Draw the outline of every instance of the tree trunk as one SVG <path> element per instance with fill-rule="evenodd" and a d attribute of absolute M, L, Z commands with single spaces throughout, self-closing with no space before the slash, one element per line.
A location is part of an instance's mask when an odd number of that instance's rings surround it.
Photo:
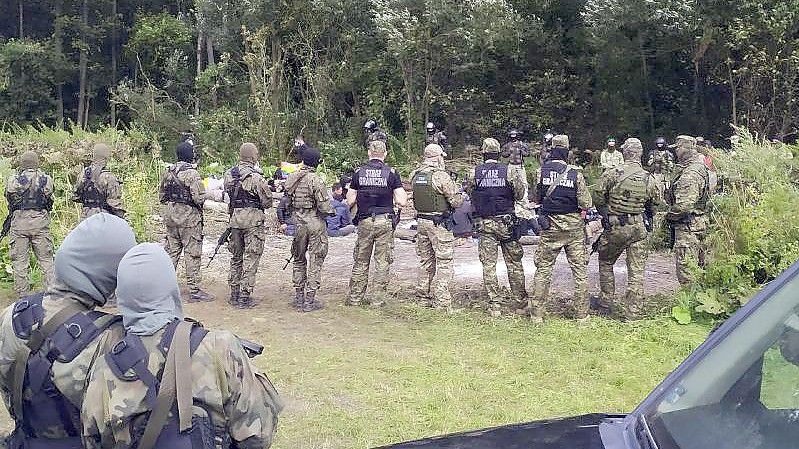
<path fill-rule="evenodd" d="M 113 93 L 113 89 L 115 89 L 117 84 L 118 56 L 118 0 L 113 0 L 112 5 L 112 32 L 111 55 L 111 89 L 109 89 L 109 93 L 111 126 L 116 128 L 117 124 L 116 109 L 116 104 L 112 97 Z"/>
<path fill-rule="evenodd" d="M 58 55 L 63 56 L 63 24 L 61 20 L 61 17 L 63 13 L 63 0 L 56 0 L 54 6 L 54 21 L 53 38 L 55 50 Z M 64 129 L 65 120 L 64 111 L 63 84 L 62 80 L 58 78 L 56 88 L 57 102 L 56 106 L 57 110 L 56 115 L 56 127 L 61 130 Z"/>
<path fill-rule="evenodd" d="M 735 127 L 738 127 L 737 97 L 737 88 L 734 80 L 734 76 L 731 64 L 728 64 L 728 73 L 731 96 L 731 104 L 732 122 Z"/>
<path fill-rule="evenodd" d="M 81 46 L 79 60 L 79 92 L 77 116 L 77 123 L 80 128 L 84 129 L 86 124 L 84 120 L 84 114 L 86 110 L 87 80 L 88 52 L 88 37 L 87 33 L 88 25 L 88 0 L 83 0 L 81 19 L 82 23 L 81 36 Z"/>
<path fill-rule="evenodd" d="M 24 30 L 23 26 L 24 24 L 24 20 L 23 1 L 19 0 L 18 4 L 19 26 L 19 37 L 20 39 L 24 38 Z"/>
<path fill-rule="evenodd" d="M 197 67 L 196 72 L 198 78 L 202 71 L 202 64 L 203 44 L 204 34 L 202 29 L 200 26 L 200 20 L 198 20 L 198 34 L 196 46 L 196 63 Z M 200 112 L 200 100 L 198 94 L 195 99 L 195 105 L 194 112 L 195 116 L 198 116 Z"/>
<path fill-rule="evenodd" d="M 646 100 L 649 119 L 649 131 L 650 133 L 654 132 L 655 125 L 654 120 L 654 111 L 652 98 L 649 86 L 649 82 L 648 65 L 645 50 L 643 34 L 639 34 L 639 49 L 641 60 L 641 65 L 643 86 Z"/>
<path fill-rule="evenodd" d="M 59 131 L 64 129 L 64 109 L 63 88 L 63 84 L 58 84 L 56 89 L 57 93 L 56 116 L 56 127 Z"/>
<path fill-rule="evenodd" d="M 207 67 L 215 66 L 215 54 L 214 49 L 213 42 L 210 36 L 206 36 L 207 60 Z M 216 86 L 214 86 L 211 91 L 212 107 L 216 108 L 218 104 L 218 99 L 217 95 Z"/>

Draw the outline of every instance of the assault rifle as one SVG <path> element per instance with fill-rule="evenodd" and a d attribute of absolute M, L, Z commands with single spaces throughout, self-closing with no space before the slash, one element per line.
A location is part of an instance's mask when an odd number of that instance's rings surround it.
<path fill-rule="evenodd" d="M 10 231 L 10 228 L 13 217 L 14 211 L 18 210 L 18 206 L 14 208 L 9 202 L 9 209 L 8 214 L 4 220 L 2 226 L 2 231 L 0 231 L 0 241 L 8 235 Z"/>
<path fill-rule="evenodd" d="M 217 241 L 217 244 L 213 253 L 206 267 L 206 268 L 210 267 L 212 262 L 218 253 L 222 245 L 226 243 L 229 239 L 232 232 L 232 228 L 228 227 L 220 236 Z"/>

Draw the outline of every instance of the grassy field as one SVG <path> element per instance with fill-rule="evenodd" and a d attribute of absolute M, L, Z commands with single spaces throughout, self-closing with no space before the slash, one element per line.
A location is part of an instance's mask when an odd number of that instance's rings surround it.
<path fill-rule="evenodd" d="M 355 310 L 336 307 L 332 315 L 294 316 L 293 324 L 274 317 L 254 318 L 258 322 L 278 321 L 278 325 L 250 328 L 250 335 L 268 344 L 266 356 L 256 361 L 272 378 L 287 400 L 274 447 L 281 449 L 324 448 L 365 448 L 393 442 L 482 427 L 590 412 L 628 412 L 707 335 L 708 329 L 699 325 L 679 326 L 667 318 L 625 324 L 597 318 L 585 326 L 564 320 L 551 320 L 537 327 L 522 319 L 492 320 L 472 312 L 446 317 L 408 305 L 384 311 Z"/>

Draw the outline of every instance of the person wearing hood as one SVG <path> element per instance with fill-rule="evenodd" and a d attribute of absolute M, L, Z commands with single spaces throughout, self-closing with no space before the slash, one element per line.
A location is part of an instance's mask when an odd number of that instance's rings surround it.
<path fill-rule="evenodd" d="M 412 184 L 414 207 L 417 213 L 417 222 L 418 226 L 416 251 L 420 259 L 419 279 L 416 287 L 419 303 L 424 306 L 437 308 L 448 311 L 452 311 L 452 297 L 448 287 L 453 277 L 454 235 L 452 231 L 453 225 L 451 218 L 452 212 L 464 203 L 464 195 L 445 169 L 444 160 L 445 153 L 440 145 L 430 144 L 425 147 L 423 164 L 410 175 Z"/>
<path fill-rule="evenodd" d="M 9 234 L 9 255 L 12 263 L 14 282 L 14 291 L 19 298 L 26 296 L 30 290 L 29 264 L 30 258 L 29 251 L 32 250 L 42 271 L 44 287 L 48 287 L 53 279 L 53 245 L 50 228 L 54 186 L 52 178 L 41 170 L 38 153 L 27 151 L 20 156 L 18 172 L 7 179 L 5 190 L 5 196 L 8 202 L 9 215 L 6 219 L 10 227 L 3 230 Z"/>
<path fill-rule="evenodd" d="M 197 169 L 195 148 L 190 142 L 186 141 L 179 144 L 176 149 L 177 162 L 169 167 L 161 176 L 159 192 L 160 202 L 164 205 L 161 213 L 166 230 L 166 247 L 176 269 L 182 253 L 185 259 L 186 278 L 189 290 L 189 302 L 212 301 L 214 297 L 200 289 L 203 228 L 203 206 L 206 194 L 202 178 Z"/>
<path fill-rule="evenodd" d="M 565 135 L 555 135 L 553 139 L 549 159 L 537 172 L 532 195 L 536 202 L 541 205 L 539 219 L 541 228 L 540 239 L 535 255 L 536 271 L 534 277 L 534 288 L 529 312 L 533 321 L 541 323 L 548 298 L 552 272 L 556 260 L 561 251 L 565 252 L 573 275 L 575 287 L 574 301 L 575 317 L 579 319 L 585 319 L 589 311 L 587 277 L 587 257 L 585 243 L 584 213 L 592 206 L 592 199 L 583 175 L 579 168 L 566 163 L 569 153 L 569 138 Z"/>
<path fill-rule="evenodd" d="M 296 231 L 291 249 L 291 257 L 293 261 L 293 282 L 295 293 L 293 304 L 300 312 L 311 312 L 324 307 L 316 296 L 321 284 L 321 270 L 328 251 L 328 240 L 326 218 L 336 214 L 331 205 L 328 188 L 315 170 L 321 162 L 321 154 L 318 149 L 308 147 L 302 154 L 303 167 L 288 177 L 285 187 L 285 193 L 289 199 L 287 207 L 296 226 Z"/>
<path fill-rule="evenodd" d="M 654 215 L 654 206 L 662 202 L 660 187 L 656 178 L 642 167 L 641 160 L 643 149 L 641 141 L 636 138 L 628 138 L 621 147 L 626 162 L 618 167 L 604 172 L 596 187 L 596 206 L 603 217 L 602 222 L 604 230 L 598 242 L 600 295 L 598 304 L 600 311 L 606 314 L 612 312 L 627 320 L 640 319 L 643 315 L 643 305 L 644 299 L 643 280 L 648 248 L 647 237 L 652 228 L 652 219 Z M 614 265 L 622 253 L 626 254 L 628 284 L 625 296 L 620 305 L 615 302 L 615 284 Z"/>
<path fill-rule="evenodd" d="M 93 310 L 105 305 L 117 288 L 117 268 L 125 253 L 136 244 L 132 229 L 125 220 L 106 213 L 100 213 L 87 218 L 68 234 L 55 254 L 55 280 L 46 292 L 29 296 L 8 307 L 0 316 L 0 389 L 16 425 L 8 441 L 8 448 L 33 447 L 81 448 L 79 411 L 83 400 L 88 370 L 96 357 L 110 349 L 113 334 L 123 335 L 118 317 Z"/>
<path fill-rule="evenodd" d="M 690 136 L 682 135 L 677 137 L 674 147 L 677 161 L 670 187 L 667 192 L 667 201 L 669 208 L 665 218 L 673 232 L 673 239 L 678 281 L 684 285 L 692 281 L 691 268 L 694 265 L 704 266 L 706 253 L 705 239 L 709 222 L 705 216 L 708 211 L 712 191 L 710 185 L 710 172 L 698 152 L 696 139 Z"/>
<path fill-rule="evenodd" d="M 243 143 L 239 151 L 239 163 L 225 173 L 224 182 L 225 190 L 230 200 L 229 206 L 230 216 L 229 225 L 231 232 L 227 247 L 232 255 L 229 274 L 230 296 L 229 303 L 236 308 L 247 309 L 255 306 L 252 296 L 255 288 L 258 267 L 263 251 L 266 232 L 264 226 L 266 218 L 264 210 L 272 207 L 272 193 L 259 165 L 259 151 L 254 143 Z"/>
<path fill-rule="evenodd" d="M 119 264 L 118 273 L 117 300 L 125 331 L 124 337 L 114 342 L 112 351 L 99 358 L 91 369 L 81 412 L 83 441 L 87 449 L 107 449 L 197 447 L 267 448 L 271 446 L 282 404 L 275 388 L 265 376 L 255 371 L 239 339 L 230 332 L 206 330 L 196 322 L 184 319 L 178 285 L 170 256 L 156 243 L 142 243 L 130 249 Z M 175 413 L 169 413 L 176 401 Z"/>
<path fill-rule="evenodd" d="M 122 191 L 121 184 L 117 177 L 106 167 L 112 152 L 111 147 L 104 143 L 100 143 L 93 146 L 92 162 L 89 167 L 85 168 L 77 183 L 73 197 L 73 201 L 82 204 L 81 219 L 102 212 L 107 212 L 122 218 L 126 215 L 122 201 Z"/>

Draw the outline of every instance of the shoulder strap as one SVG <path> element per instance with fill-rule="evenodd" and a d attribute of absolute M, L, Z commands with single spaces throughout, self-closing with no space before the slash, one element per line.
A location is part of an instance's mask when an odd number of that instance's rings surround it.
<path fill-rule="evenodd" d="M 570 166 L 566 165 L 565 170 L 558 177 L 548 189 L 543 199 L 543 200 L 547 200 L 552 194 L 557 187 L 568 175 L 571 170 L 572 170 Z"/>
<path fill-rule="evenodd" d="M 286 190 L 289 194 L 293 195 L 296 191 L 298 187 L 299 184 L 310 171 L 306 170 L 298 172 L 298 176 L 296 182 Z"/>
<path fill-rule="evenodd" d="M 174 337 L 169 349 L 154 409 L 151 412 L 146 424 L 143 435 L 136 449 L 154 449 L 156 443 L 160 434 L 167 422 L 170 411 L 177 398 L 178 404 L 177 408 L 181 432 L 191 428 L 192 385 L 189 349 L 189 342 L 192 324 L 187 322 L 180 322 L 176 328 Z"/>

